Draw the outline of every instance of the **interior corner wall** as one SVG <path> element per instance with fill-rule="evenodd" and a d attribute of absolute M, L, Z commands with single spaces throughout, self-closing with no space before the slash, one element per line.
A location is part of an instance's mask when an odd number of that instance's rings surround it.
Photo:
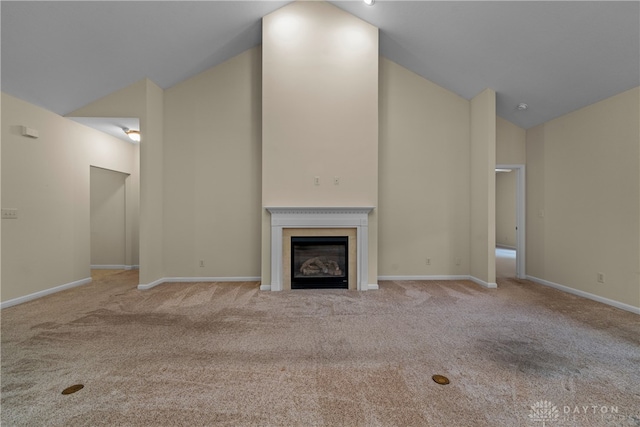
<path fill-rule="evenodd" d="M 256 47 L 175 86 L 165 91 L 165 191 L 164 195 L 165 227 L 165 273 L 170 277 L 260 277 L 261 195 L 261 47 Z"/>
<path fill-rule="evenodd" d="M 472 277 L 480 281 L 486 286 L 495 287 L 495 176 L 496 154 L 496 126 L 495 91 L 486 89 L 471 100 L 470 115 L 471 126 L 470 149 L 471 160 L 470 165 L 471 184 L 470 205 L 471 218 L 470 225 L 470 246 L 471 256 L 470 273 Z"/>
<path fill-rule="evenodd" d="M 526 130 L 526 155 L 528 161 L 526 175 L 526 257 L 527 275 L 544 279 L 545 263 L 545 229 L 544 225 L 545 205 L 545 174 L 544 169 L 545 161 L 544 124 Z"/>
<path fill-rule="evenodd" d="M 434 276 L 469 275 L 470 174 L 469 169 L 470 156 L 469 147 L 470 129 L 468 101 L 387 59 L 380 57 L 379 222 L 379 276 Z M 428 257 L 431 265 L 425 264 Z"/>
<path fill-rule="evenodd" d="M 327 2 L 294 2 L 263 18 L 262 75 L 262 206 L 378 206 L 378 29 Z M 369 279 L 374 283 L 378 275 L 377 260 L 377 213 L 375 209 L 369 216 Z M 270 284 L 270 215 L 263 209 L 262 272 L 263 283 Z M 315 176 L 319 176 L 319 185 L 314 184 Z M 339 177 L 339 185 L 334 184 L 334 177 Z"/>
<path fill-rule="evenodd" d="M 0 304 L 2 301 L 2 254 L 2 222 L 0 219 Z M 1 202 L 2 186 L 2 158 L 1 154 L 2 150 L 1 147 L 2 133 L 1 135 L 2 129 L 0 129 L 0 206 L 2 206 Z M 0 126 L 2 126 L 2 106 L 3 102 L 0 98 Z M 0 93 L 0 97 L 2 96 Z"/>
<path fill-rule="evenodd" d="M 164 138 L 163 119 L 164 113 L 163 98 L 164 94 L 162 89 L 150 80 L 145 79 L 146 92 L 145 103 L 145 113 L 140 119 L 141 132 L 140 153 L 140 211 L 139 222 L 140 244 L 140 271 L 139 280 L 140 284 L 150 284 L 165 277 L 163 252 L 164 246 L 164 203 L 163 199 L 164 185 Z"/>
<path fill-rule="evenodd" d="M 48 291 L 53 288 L 90 279 L 90 165 L 135 175 L 135 149 L 132 144 L 110 136 L 3 93 L 2 98 L 2 166 L 2 208 L 17 208 L 18 219 L 2 219 L 2 302 Z M 21 125 L 38 129 L 39 138 L 34 139 L 21 136 Z"/>
<path fill-rule="evenodd" d="M 528 276 L 635 307 L 640 307 L 640 88 L 635 88 L 527 130 L 527 271 Z M 598 273 L 604 274 L 604 283 L 598 283 Z"/>
<path fill-rule="evenodd" d="M 163 90 L 147 78 L 142 80 L 98 100 L 69 114 L 69 116 L 86 117 L 136 117 L 140 119 L 142 137 L 137 154 L 137 167 L 139 167 L 138 193 L 134 195 L 139 201 L 139 213 L 133 220 L 138 226 L 139 240 L 139 255 L 140 275 L 139 280 L 141 284 L 149 284 L 164 277 L 163 261 L 163 181 Z"/>

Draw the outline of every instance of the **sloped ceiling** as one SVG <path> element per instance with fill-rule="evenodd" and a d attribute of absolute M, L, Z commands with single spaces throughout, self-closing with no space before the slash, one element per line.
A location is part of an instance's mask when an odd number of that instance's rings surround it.
<path fill-rule="evenodd" d="M 134 130 L 140 130 L 140 122 L 138 118 L 126 118 L 104 117 L 68 117 L 69 119 L 93 128 L 129 143 L 135 144 L 124 131 L 129 129 Z"/>
<path fill-rule="evenodd" d="M 380 28 L 380 54 L 469 100 L 488 86 L 496 91 L 498 115 L 525 129 L 639 85 L 640 81 L 640 3 L 636 1 L 550 1 L 447 2 L 378 0 L 373 7 L 356 0 L 330 2 Z M 165 89 L 261 43 L 261 17 L 290 2 L 284 1 L 210 1 L 180 2 L 162 1 L 120 2 L 116 1 L 24 2 L 1 1 L 2 91 L 62 115 L 146 77 Z M 516 107 L 521 101 L 530 105 L 527 111 L 518 111 Z"/>

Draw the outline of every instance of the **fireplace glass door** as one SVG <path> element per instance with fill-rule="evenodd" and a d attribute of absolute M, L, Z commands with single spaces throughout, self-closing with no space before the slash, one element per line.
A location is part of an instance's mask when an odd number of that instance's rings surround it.
<path fill-rule="evenodd" d="M 348 288 L 348 236 L 320 236 L 306 237 L 292 236 L 291 241 L 291 289 L 329 288 Z"/>

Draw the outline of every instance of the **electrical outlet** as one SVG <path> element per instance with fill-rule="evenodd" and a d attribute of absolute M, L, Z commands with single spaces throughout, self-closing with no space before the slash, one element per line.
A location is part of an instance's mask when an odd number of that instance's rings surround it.
<path fill-rule="evenodd" d="M 425 264 L 427 265 L 431 265 L 431 260 L 430 258 L 426 258 Z"/>
<path fill-rule="evenodd" d="M 199 263 L 199 267 L 204 267 L 204 260 L 200 260 Z"/>
<path fill-rule="evenodd" d="M 315 176 L 314 179 L 314 185 L 318 186 L 319 184 L 320 186 L 320 178 L 319 176 Z"/>
<path fill-rule="evenodd" d="M 455 265 L 457 266 L 461 265 L 461 259 L 459 258 L 455 258 Z"/>
<path fill-rule="evenodd" d="M 597 282 L 603 284 L 605 283 L 605 278 L 604 273 L 598 272 L 597 275 Z"/>
<path fill-rule="evenodd" d="M 340 177 L 338 176 L 334 176 L 334 185 L 339 185 L 340 183 Z"/>

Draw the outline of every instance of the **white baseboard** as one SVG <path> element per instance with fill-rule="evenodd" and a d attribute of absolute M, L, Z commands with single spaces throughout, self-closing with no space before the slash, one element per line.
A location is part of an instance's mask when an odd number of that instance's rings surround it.
<path fill-rule="evenodd" d="M 475 277 L 466 274 L 464 275 L 455 275 L 449 276 L 445 275 L 437 276 L 378 276 L 378 280 L 470 280 L 475 283 L 485 288 L 492 289 L 499 287 L 496 283 L 488 283 Z"/>
<path fill-rule="evenodd" d="M 260 290 L 263 291 L 271 291 L 271 285 L 261 284 L 260 286 Z M 368 290 L 378 290 L 379 288 L 378 284 L 368 284 L 367 287 Z"/>
<path fill-rule="evenodd" d="M 427 280 L 467 280 L 471 277 L 468 275 L 400 275 L 398 276 L 378 276 L 378 280 L 388 280 L 409 281 L 413 280 L 418 281 Z"/>
<path fill-rule="evenodd" d="M 161 278 L 147 284 L 138 284 L 137 289 L 140 290 L 145 290 L 150 289 L 163 283 L 165 283 L 165 278 Z"/>
<path fill-rule="evenodd" d="M 516 250 L 518 249 L 514 246 L 500 244 L 496 244 L 496 248 L 507 249 L 512 250 Z"/>
<path fill-rule="evenodd" d="M 493 289 L 497 288 L 497 283 L 490 283 L 482 280 L 473 276 L 469 276 L 469 280 L 470 280 L 479 285 L 489 289 Z"/>
<path fill-rule="evenodd" d="M 427 275 L 425 276 L 378 276 L 378 280 L 382 280 L 415 281 L 423 281 L 446 280 L 470 280 L 477 284 L 486 288 L 497 288 L 497 283 L 489 283 L 469 275 Z"/>
<path fill-rule="evenodd" d="M 8 300 L 0 303 L 0 309 L 6 308 L 26 302 L 65 290 L 90 283 L 92 281 L 91 277 L 57 286 L 56 287 L 37 292 L 24 296 Z"/>
<path fill-rule="evenodd" d="M 105 269 L 110 270 L 108 269 L 123 270 L 128 270 L 139 269 L 139 265 L 90 265 L 91 270 L 92 269 Z"/>
<path fill-rule="evenodd" d="M 637 314 L 640 314 L 640 307 L 637 307 L 617 301 L 576 289 L 549 281 L 532 276 L 527 276 L 527 279 L 536 283 L 563 291 L 575 295 L 589 299 L 615 307 L 624 310 Z"/>
<path fill-rule="evenodd" d="M 179 282 L 183 283 L 204 282 L 237 282 L 256 281 L 260 281 L 262 277 L 256 277 L 251 276 L 247 277 L 167 277 L 156 280 L 148 284 L 139 284 L 137 288 L 140 290 L 145 290 L 150 289 L 163 283 Z"/>

